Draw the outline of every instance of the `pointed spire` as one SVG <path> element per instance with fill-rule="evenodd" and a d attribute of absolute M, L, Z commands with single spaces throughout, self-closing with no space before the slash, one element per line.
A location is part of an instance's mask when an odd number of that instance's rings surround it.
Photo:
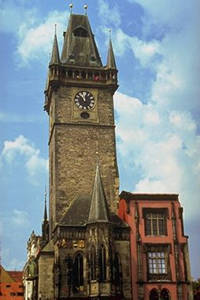
<path fill-rule="evenodd" d="M 60 63 L 59 51 L 57 39 L 56 28 L 56 23 L 55 26 L 55 32 L 53 46 L 51 59 L 49 65 L 58 64 Z"/>
<path fill-rule="evenodd" d="M 111 69 L 117 69 L 116 66 L 114 54 L 111 40 L 111 38 L 110 36 L 109 45 L 107 60 L 107 67 Z"/>
<path fill-rule="evenodd" d="M 47 200 L 46 202 L 47 195 L 46 188 L 45 186 L 45 201 L 44 214 L 44 222 L 47 221 L 47 202 L 46 204 Z"/>
<path fill-rule="evenodd" d="M 88 67 L 90 66 L 95 67 L 102 67 L 102 64 L 95 41 L 94 37 L 87 15 L 81 15 L 71 14 L 70 16 L 68 25 L 66 33 L 64 36 L 64 40 L 61 58 L 62 63 L 71 64 L 79 66 Z"/>
<path fill-rule="evenodd" d="M 98 222 L 109 222 L 109 212 L 106 200 L 102 182 L 99 169 L 99 167 L 97 164 L 96 172 L 93 189 L 91 202 L 88 220 L 89 223 Z"/>

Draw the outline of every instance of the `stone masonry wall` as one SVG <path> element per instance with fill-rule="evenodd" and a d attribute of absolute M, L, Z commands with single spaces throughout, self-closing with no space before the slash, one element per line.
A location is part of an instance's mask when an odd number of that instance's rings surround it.
<path fill-rule="evenodd" d="M 50 131 L 50 172 L 54 171 L 53 181 L 50 179 L 50 209 L 54 224 L 60 220 L 72 201 L 79 195 L 91 194 L 97 161 L 100 165 L 100 169 L 107 200 L 112 210 L 117 211 L 118 191 L 118 172 L 116 159 L 115 136 L 112 93 L 108 90 L 86 89 L 91 91 L 95 97 L 96 101 L 95 107 L 93 111 L 89 112 L 93 117 L 87 121 L 81 118 L 77 118 L 77 107 L 75 107 L 74 96 L 81 88 L 61 87 L 52 97 L 52 112 L 50 115 L 50 123 L 53 127 Z"/>

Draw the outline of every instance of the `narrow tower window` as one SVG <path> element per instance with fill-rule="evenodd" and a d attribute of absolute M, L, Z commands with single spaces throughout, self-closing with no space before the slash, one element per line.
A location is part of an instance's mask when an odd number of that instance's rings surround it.
<path fill-rule="evenodd" d="M 91 249 L 90 260 L 90 266 L 91 276 L 91 280 L 95 280 L 96 278 L 96 258 L 95 249 L 93 245 Z"/>
<path fill-rule="evenodd" d="M 119 256 L 116 252 L 114 259 L 114 281 L 117 286 L 120 287 L 120 263 Z"/>
<path fill-rule="evenodd" d="M 104 246 L 102 245 L 99 251 L 99 269 L 100 275 L 99 273 L 100 277 L 99 275 L 100 282 L 105 281 L 106 279 L 106 251 Z"/>
<path fill-rule="evenodd" d="M 82 286 L 83 286 L 83 257 L 80 253 L 75 256 L 73 267 L 73 292 L 75 293 L 80 291 Z"/>

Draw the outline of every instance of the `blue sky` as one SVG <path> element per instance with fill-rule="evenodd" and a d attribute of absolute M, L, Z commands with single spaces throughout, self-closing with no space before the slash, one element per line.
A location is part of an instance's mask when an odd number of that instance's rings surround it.
<path fill-rule="evenodd" d="M 200 107 L 199 60 L 200 44 L 198 11 L 200 4 L 198 0 L 187 1 L 157 0 L 110 0 L 88 0 L 88 14 L 103 62 L 106 63 L 109 29 L 112 29 L 112 38 L 119 74 L 119 88 L 114 98 L 115 106 L 118 162 L 121 188 L 131 192 L 160 193 L 179 193 L 181 203 L 184 208 L 185 233 L 189 235 L 192 275 L 200 278 L 199 210 L 200 180 Z M 1 206 L 0 211 L 1 251 L 2 263 L 6 269 L 21 269 L 26 259 L 26 242 L 33 228 L 39 234 L 43 213 L 45 186 L 48 182 L 48 118 L 43 109 L 44 98 L 43 94 L 54 33 L 54 26 L 56 22 L 60 51 L 62 45 L 63 33 L 66 29 L 69 13 L 68 5 L 71 1 L 42 0 L 0 0 L 0 68 L 1 87 L 0 94 L 0 121 L 1 125 L 0 144 L 0 172 Z M 84 1 L 76 0 L 74 6 L 73 13 L 84 13 L 83 9 Z"/>

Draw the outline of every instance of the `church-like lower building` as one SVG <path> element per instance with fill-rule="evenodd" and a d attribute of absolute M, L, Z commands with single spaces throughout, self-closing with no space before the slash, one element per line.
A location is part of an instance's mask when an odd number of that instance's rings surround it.
<path fill-rule="evenodd" d="M 189 261 L 187 247 L 187 238 L 181 232 L 181 223 L 177 208 L 178 199 L 171 204 L 171 195 L 167 198 L 168 202 L 156 201 L 156 196 L 149 195 L 149 200 L 144 203 L 145 199 L 139 199 L 133 194 L 124 192 L 119 196 L 119 182 L 116 152 L 113 96 L 118 87 L 117 70 L 111 40 L 109 44 L 106 66 L 102 64 L 87 15 L 70 14 L 68 27 L 64 35 L 63 49 L 60 57 L 56 33 L 55 34 L 51 59 L 49 65 L 45 94 L 45 101 L 44 108 L 49 117 L 49 219 L 47 215 L 46 198 L 42 230 L 42 236 L 37 236 L 33 231 L 28 242 L 28 256 L 24 271 L 25 300 L 108 299 L 124 300 L 139 299 L 190 299 L 190 286 Z M 159 226 L 163 221 L 166 227 L 159 238 L 156 230 L 161 230 Z M 169 254 L 170 267 L 167 267 L 167 254 Z M 150 225 L 150 229 L 143 221 L 147 219 Z M 160 213 L 164 215 L 164 219 L 157 217 Z M 154 212 L 157 218 L 154 222 Z"/>

